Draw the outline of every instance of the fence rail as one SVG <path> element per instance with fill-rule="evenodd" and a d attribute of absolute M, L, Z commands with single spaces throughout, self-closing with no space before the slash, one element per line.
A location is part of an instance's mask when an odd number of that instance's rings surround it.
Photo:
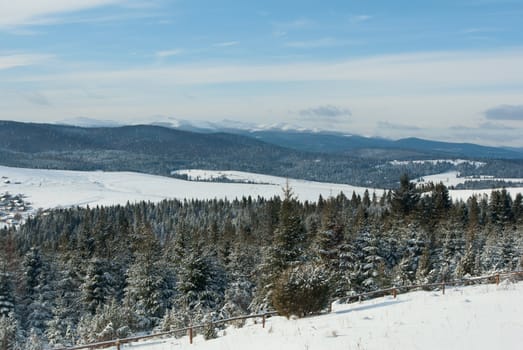
<path fill-rule="evenodd" d="M 362 299 L 378 295 L 380 296 L 391 295 L 395 298 L 400 291 L 409 291 L 415 289 L 439 288 L 444 295 L 446 286 L 466 285 L 469 283 L 475 283 L 485 281 L 499 284 L 502 278 L 510 276 L 523 276 L 523 271 L 514 271 L 512 272 L 502 272 L 491 275 L 448 281 L 444 281 L 437 283 L 421 284 L 417 284 L 402 286 L 396 286 L 369 292 L 352 295 L 336 299 L 341 303 L 347 303 L 353 300 L 362 301 Z M 200 324 L 169 331 L 140 336 L 129 337 L 127 338 L 104 341 L 83 345 L 68 347 L 54 348 L 51 350 L 68 350 L 95 349 L 111 347 L 116 347 L 117 350 L 121 350 L 121 345 L 148 339 L 170 336 L 175 336 L 176 334 L 185 333 L 189 336 L 189 344 L 192 344 L 195 330 L 204 328 L 208 324 Z M 257 318 L 262 318 L 262 327 L 265 328 L 266 317 L 277 315 L 277 311 L 271 311 L 263 313 L 229 318 L 211 322 L 214 326 L 235 321 Z"/>

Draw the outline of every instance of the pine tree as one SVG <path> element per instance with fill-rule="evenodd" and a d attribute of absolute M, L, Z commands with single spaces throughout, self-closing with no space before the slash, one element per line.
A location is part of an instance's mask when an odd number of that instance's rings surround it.
<path fill-rule="evenodd" d="M 72 306 L 66 297 L 59 297 L 56 301 L 52 312 L 54 317 L 51 320 L 47 321 L 47 325 L 45 334 L 50 346 L 60 347 L 71 346 L 74 344 L 77 337 L 76 330 L 77 319 L 72 314 Z"/>
<path fill-rule="evenodd" d="M 19 328 L 18 322 L 15 317 L 13 311 L 7 315 L 0 315 L 0 350 L 16 350 L 20 349 L 20 344 L 22 340 L 21 331 Z"/>
<path fill-rule="evenodd" d="M 127 303 L 133 306 L 135 312 L 140 318 L 140 326 L 144 329 L 148 329 L 157 324 L 163 315 L 165 310 L 168 296 L 167 291 L 165 268 L 161 259 L 161 251 L 159 243 L 153 233 L 151 227 L 147 224 L 142 224 L 135 234 L 134 242 L 135 246 L 134 251 L 134 260 L 127 272 L 127 286 L 125 289 L 125 298 Z"/>
<path fill-rule="evenodd" d="M 433 205 L 434 217 L 438 222 L 443 220 L 447 218 L 450 209 L 452 205 L 448 189 L 444 184 L 440 182 L 434 186 L 434 188 L 432 191 L 431 197 Z"/>
<path fill-rule="evenodd" d="M 90 312 L 92 314 L 96 313 L 97 308 L 102 306 L 110 297 L 112 293 L 106 272 L 106 267 L 104 262 L 97 258 L 93 258 L 89 261 L 84 281 L 80 287 L 81 291 L 81 300 L 86 311 Z"/>
<path fill-rule="evenodd" d="M 82 342 L 89 343 L 128 337 L 131 333 L 132 327 L 134 323 L 134 319 L 131 309 L 123 305 L 119 305 L 114 299 L 98 309 L 96 314 L 93 315 L 85 314 L 80 321 L 78 328 L 79 337 Z"/>
<path fill-rule="evenodd" d="M 29 335 L 27 338 L 23 347 L 24 350 L 44 350 L 44 346 L 40 337 L 39 336 L 38 332 L 34 329 L 32 328 L 30 331 Z"/>
<path fill-rule="evenodd" d="M 329 277 L 329 281 L 333 295 L 339 297 L 343 296 L 349 291 L 351 284 L 351 277 L 354 272 L 354 267 L 356 258 L 353 252 L 355 248 L 347 242 L 344 236 L 344 228 L 338 221 L 334 200 L 330 200 L 324 204 L 322 222 L 322 226 L 317 235 L 314 249 L 319 261 L 325 268 Z"/>
<path fill-rule="evenodd" d="M 304 263 L 290 267 L 282 273 L 275 283 L 274 291 L 272 295 L 272 303 L 279 314 L 288 317 L 292 315 L 303 317 L 309 314 L 318 312 L 327 307 L 330 295 L 330 289 L 328 273 L 322 265 Z"/>
<path fill-rule="evenodd" d="M 264 262 L 261 268 L 261 275 L 258 282 L 258 291 L 255 303 L 259 309 L 263 309 L 268 308 L 271 304 L 271 296 L 275 282 L 279 279 L 281 274 L 287 269 L 300 263 L 304 253 L 305 231 L 298 209 L 298 203 L 294 197 L 291 189 L 288 185 L 284 190 L 284 198 L 281 204 L 279 215 L 279 222 L 274 234 L 273 242 L 268 248 L 265 254 Z"/>
<path fill-rule="evenodd" d="M 391 203 L 392 207 L 392 211 L 397 215 L 404 217 L 408 216 L 416 207 L 420 198 L 419 194 L 416 190 L 415 185 L 409 179 L 408 174 L 403 174 L 400 178 L 400 187 L 393 192 Z"/>
<path fill-rule="evenodd" d="M 273 244 L 274 248 L 271 258 L 271 263 L 277 274 L 290 266 L 299 262 L 304 252 L 303 248 L 305 237 L 305 232 L 300 215 L 297 209 L 297 202 L 291 190 L 288 186 L 284 191 L 284 199 L 282 202 L 279 215 L 279 224 L 275 232 L 274 240 Z"/>
<path fill-rule="evenodd" d="M 14 287 L 13 280 L 13 276 L 4 269 L 0 273 L 0 317 L 8 317 L 14 312 L 15 304 Z"/>

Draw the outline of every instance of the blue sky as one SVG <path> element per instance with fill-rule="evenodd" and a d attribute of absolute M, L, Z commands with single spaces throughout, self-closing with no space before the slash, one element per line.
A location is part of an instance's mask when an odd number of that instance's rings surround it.
<path fill-rule="evenodd" d="M 131 0 L 29 0 L 0 1 L 0 119 L 43 122 L 67 120 L 80 117 L 132 123 L 143 120 L 174 118 L 201 121 L 235 120 L 242 123 L 263 124 L 289 123 L 296 126 L 394 138 L 413 136 L 445 140 L 523 147 L 523 1 L 497 0 L 415 1 L 333 1 Z"/>

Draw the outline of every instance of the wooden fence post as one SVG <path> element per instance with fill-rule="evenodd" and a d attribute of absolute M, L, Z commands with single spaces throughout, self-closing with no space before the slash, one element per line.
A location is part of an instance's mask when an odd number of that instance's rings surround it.
<path fill-rule="evenodd" d="M 443 295 L 445 295 L 445 282 L 444 280 L 441 284 L 442 292 Z"/>
<path fill-rule="evenodd" d="M 262 319 L 262 328 L 265 328 L 266 316 L 266 314 L 263 314 Z"/>
<path fill-rule="evenodd" d="M 116 349 L 119 350 L 120 350 L 120 341 L 118 340 L 116 340 L 115 345 L 116 345 Z"/>
<path fill-rule="evenodd" d="M 392 292 L 394 300 L 395 298 L 396 300 L 397 294 L 397 289 L 395 288 L 393 288 Z"/>
<path fill-rule="evenodd" d="M 499 285 L 500 281 L 500 275 L 498 272 L 495 277 L 496 285 Z"/>
<path fill-rule="evenodd" d="M 189 340 L 190 344 L 193 344 L 193 330 L 192 326 L 191 326 L 188 331 L 189 331 Z"/>

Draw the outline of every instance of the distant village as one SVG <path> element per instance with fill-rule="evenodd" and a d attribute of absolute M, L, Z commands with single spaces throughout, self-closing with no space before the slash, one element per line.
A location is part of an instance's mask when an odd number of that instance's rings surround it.
<path fill-rule="evenodd" d="M 20 224 L 25 212 L 26 213 L 32 209 L 29 202 L 25 201 L 24 195 L 20 194 L 13 195 L 8 192 L 3 192 L 5 193 L 0 193 L 0 226 L 15 226 Z M 4 176 L 0 179 L 5 186 L 11 184 L 11 180 Z"/>

